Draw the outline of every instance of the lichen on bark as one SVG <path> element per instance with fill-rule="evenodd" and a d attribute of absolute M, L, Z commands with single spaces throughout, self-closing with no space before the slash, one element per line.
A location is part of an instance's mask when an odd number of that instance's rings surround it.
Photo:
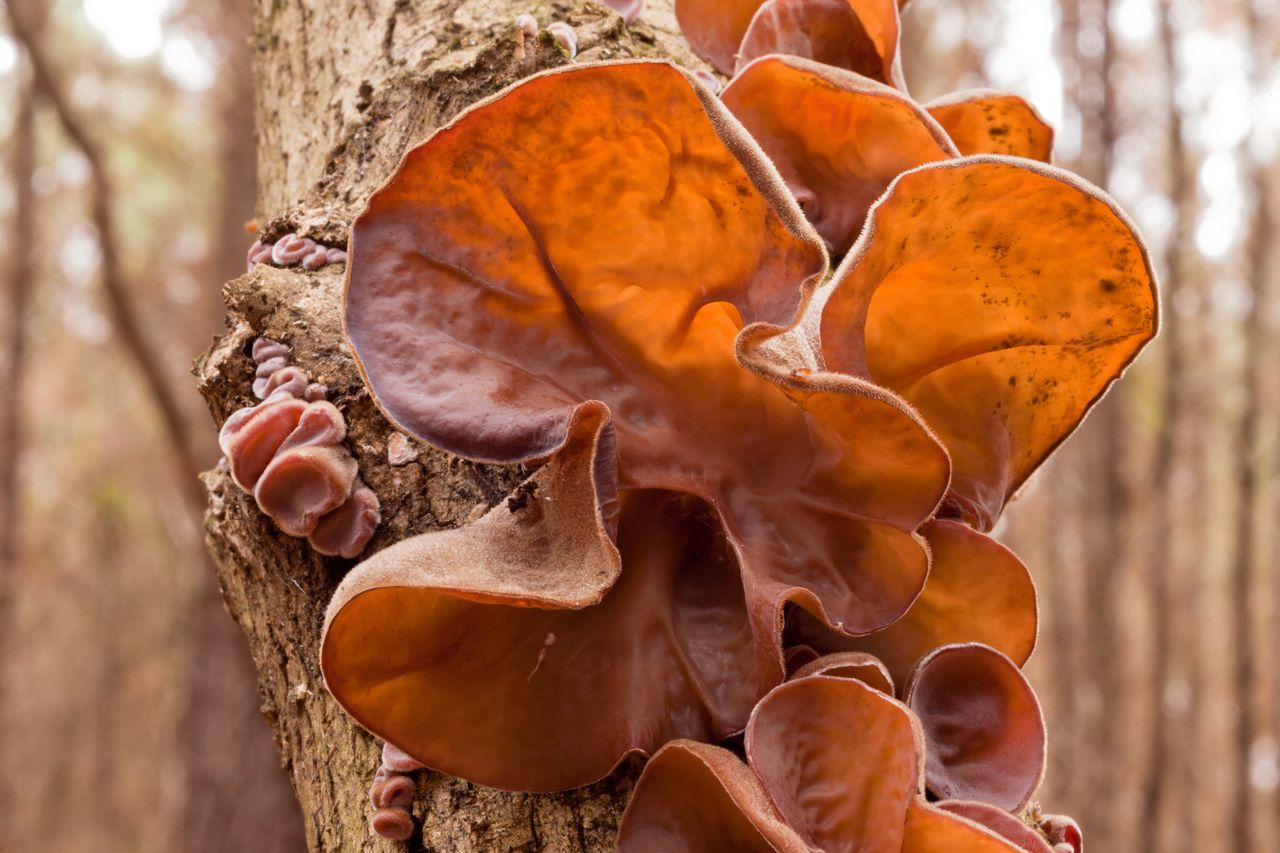
<path fill-rule="evenodd" d="M 570 61 L 542 34 L 519 55 L 515 17 L 531 12 L 543 26 L 554 20 L 568 21 L 578 31 L 578 62 L 629 57 L 667 57 L 701 69 L 677 33 L 669 0 L 649 4 L 638 23 L 627 29 L 616 14 L 594 4 L 528 4 L 502 0 L 443 0 L 435 3 L 400 0 L 254 0 L 254 40 L 258 142 L 258 236 L 270 241 L 292 231 L 343 248 L 351 221 L 408 149 L 465 107 L 529 74 Z M 303 811 L 311 850 L 361 851 L 401 849 L 371 834 L 367 790 L 378 763 L 378 742 L 352 722 L 325 690 L 317 661 L 324 607 L 351 562 L 321 557 L 276 529 L 221 466 L 204 476 L 211 500 L 205 530 L 227 608 L 246 634 L 258 674 L 263 713 L 273 730 Z M 382 502 L 383 521 L 367 553 L 416 533 L 460 525 L 504 498 L 522 476 L 517 468 L 474 464 L 398 436 L 367 394 L 342 333 L 340 298 L 344 266 L 329 266 L 313 272 L 260 265 L 224 287 L 228 330 L 195 365 L 199 386 L 217 427 L 236 409 L 253 403 L 250 343 L 262 334 L 289 344 L 292 362 L 323 384 L 348 422 L 348 442 L 365 480 Z M 440 774 L 424 773 L 415 810 L 421 831 L 408 849 L 434 851 L 593 851 L 613 849 L 614 830 L 640 762 L 629 759 L 612 777 L 588 788 L 556 795 L 513 794 L 484 789 Z"/>

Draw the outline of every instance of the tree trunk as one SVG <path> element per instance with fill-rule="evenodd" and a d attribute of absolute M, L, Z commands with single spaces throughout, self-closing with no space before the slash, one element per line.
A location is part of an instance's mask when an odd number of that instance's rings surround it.
<path fill-rule="evenodd" d="M 529 7 L 509 0 L 421 3 L 404 0 L 254 0 L 255 113 L 258 130 L 258 213 L 266 240 L 294 230 L 328 245 L 345 246 L 350 221 L 407 150 L 464 107 L 530 73 L 570 61 L 543 36 L 519 58 L 514 19 L 532 12 L 542 25 L 564 19 L 577 29 L 580 61 L 634 57 L 669 57 L 696 68 L 676 30 L 669 0 L 653 3 L 629 30 L 614 13 L 590 4 Z M 249 639 L 263 704 L 303 811 L 308 845 L 314 850 L 374 851 L 400 848 L 371 835 L 367 791 L 378 761 L 378 742 L 351 722 L 324 689 L 317 659 L 324 608 L 350 562 L 318 557 L 304 542 L 279 533 L 221 467 L 204 476 L 211 500 L 205 529 L 227 607 Z M 329 388 L 330 398 L 344 413 L 362 477 L 381 498 L 383 520 L 369 553 L 415 533 L 461 525 L 478 505 L 493 506 L 521 476 L 514 468 L 476 465 L 422 445 L 415 460 L 393 467 L 386 447 L 393 430 L 373 405 L 357 372 L 340 328 L 341 265 L 313 272 L 260 266 L 225 286 L 229 331 L 195 365 L 200 387 L 218 426 L 236 409 L 251 403 L 252 364 L 246 349 L 261 334 L 290 344 L 293 362 Z M 423 828 L 411 851 L 591 851 L 612 849 L 616 824 L 639 765 L 629 760 L 611 777 L 586 789 L 554 795 L 505 794 L 429 772 L 421 782 L 415 812 Z"/>
<path fill-rule="evenodd" d="M 36 132 L 34 87 L 20 66 L 15 78 L 20 81 L 12 129 L 10 181 L 14 189 L 14 206 L 6 291 L 4 295 L 6 316 L 3 325 L 5 354 L 3 379 L 0 383 L 0 660 L 8 659 L 11 653 L 7 643 L 13 620 L 20 523 L 19 469 L 23 443 L 22 388 L 27 367 L 25 326 L 33 283 L 36 199 L 31 180 L 36 166 Z M 12 781 L 0 777 L 0 843 L 10 837 L 9 817 L 12 813 Z M 0 720 L 9 720 L 5 679 L 0 676 Z M 0 758 L 0 766 L 11 766 Z"/>

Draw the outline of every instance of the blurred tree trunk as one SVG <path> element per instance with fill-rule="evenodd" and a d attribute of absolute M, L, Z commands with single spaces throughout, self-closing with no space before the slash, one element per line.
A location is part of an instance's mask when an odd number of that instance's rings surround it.
<path fill-rule="evenodd" d="M 1178 310 L 1166 310 L 1162 316 L 1166 362 L 1152 488 L 1160 503 L 1153 532 L 1149 573 L 1152 601 L 1151 714 L 1140 818 L 1143 851 L 1153 853 L 1161 849 L 1162 816 L 1171 749 L 1165 696 L 1171 673 L 1171 653 L 1174 645 L 1171 582 L 1176 554 L 1173 541 L 1178 528 L 1179 502 L 1172 492 L 1180 425 L 1183 419 L 1187 382 L 1180 316 Z M 1190 239 L 1190 206 L 1193 189 L 1186 153 L 1183 119 L 1177 103 L 1180 69 L 1170 0 L 1163 0 L 1158 13 L 1158 34 L 1165 81 L 1169 179 L 1168 193 L 1174 204 L 1174 217 L 1163 264 L 1165 305 L 1175 300 L 1184 282 L 1183 254 Z"/>
<path fill-rule="evenodd" d="M 518 54 L 515 18 L 530 9 L 516 0 L 478 0 L 464 5 L 396 0 L 254 0 L 253 31 L 258 178 L 257 214 L 266 240 L 294 231 L 330 245 L 345 246 L 348 225 L 373 190 L 390 175 L 405 150 L 471 103 L 532 72 L 569 61 L 545 37 Z M 325 691 L 316 657 L 324 607 L 350 562 L 320 558 L 301 541 L 279 534 L 221 468 L 205 475 L 211 501 L 205 529 L 227 606 L 246 634 L 258 673 L 262 709 L 271 724 L 303 812 L 307 844 L 314 850 L 369 851 L 403 849 L 370 834 L 368 792 L 380 745 L 352 723 Z M 521 476 L 513 469 L 475 465 L 425 447 L 410 464 L 389 465 L 386 446 L 393 430 L 372 405 L 343 342 L 340 316 L 341 266 L 313 272 L 260 266 L 225 287 L 230 330 L 196 365 L 200 388 L 218 425 L 236 408 L 253 403 L 247 346 L 261 334 L 289 343 L 293 362 L 325 385 L 348 421 L 349 443 L 363 476 L 382 502 L 383 523 L 371 546 L 373 551 L 414 533 L 458 525 L 478 506 L 498 502 Z M 542 796 L 496 792 L 436 774 L 424 774 L 415 811 L 424 829 L 410 849 L 449 851 L 602 851 L 612 849 L 614 830 L 637 767 L 628 761 L 614 776 L 584 790 Z M 697 67 L 675 35 L 670 3 L 659 0 L 628 31 L 617 16 L 595 5 L 557 6 L 556 16 L 577 28 L 580 60 L 646 56 L 670 56 Z"/>
<path fill-rule="evenodd" d="M 1129 423 L 1128 386 L 1115 387 L 1099 404 L 1083 434 L 1092 438 L 1092 470 L 1083 518 L 1089 544 L 1086 555 L 1087 670 L 1092 678 L 1084 743 L 1091 756 L 1086 784 L 1091 791 L 1116 790 L 1117 766 L 1115 745 L 1119 704 L 1124 696 L 1118 636 L 1119 581 L 1126 566 L 1124 537 L 1129 517 L 1129 497 L 1125 476 L 1131 443 L 1125 427 Z M 1088 91 L 1097 101 L 1086 127 L 1083 174 L 1106 191 L 1111 192 L 1116 145 L 1120 137 L 1118 85 L 1120 59 L 1112 20 L 1112 0 L 1095 0 L 1090 10 L 1093 24 L 1101 32 L 1101 50 L 1090 70 Z M 1102 838 L 1112 838 L 1117 814 L 1113 804 L 1091 796 L 1088 824 Z"/>
<path fill-rule="evenodd" d="M 1070 467 L 1055 459 L 1053 473 L 1046 485 L 1051 513 L 1060 517 L 1047 528 L 1053 531 L 1053 560 L 1037 576 L 1046 586 L 1047 599 L 1056 603 L 1051 618 L 1054 654 L 1056 726 L 1070 744 L 1083 744 L 1081 691 L 1078 687 L 1085 679 L 1079 651 L 1084 632 L 1080 630 L 1079 617 L 1084 608 L 1077 606 L 1073 580 L 1079 579 L 1079 532 L 1074 525 L 1080 514 L 1067 512 L 1072 506 Z M 1081 20 L 1080 0 L 1063 0 L 1059 5 L 1060 18 L 1057 31 L 1057 51 L 1062 69 L 1064 102 L 1079 107 L 1083 69 L 1079 51 Z M 1056 750 L 1054 759 L 1055 783 L 1067 802 L 1075 803 L 1092 800 L 1083 793 L 1090 789 L 1084 772 L 1088 761 L 1072 760 L 1070 750 Z"/>
<path fill-rule="evenodd" d="M 1263 141 L 1257 127 L 1262 116 L 1254 115 L 1252 131 L 1242 145 L 1248 187 L 1252 187 L 1252 227 L 1246 250 L 1246 273 L 1252 297 L 1252 309 L 1246 318 L 1243 333 L 1244 403 L 1236 438 L 1238 493 L 1232 584 L 1236 697 L 1239 713 L 1236 725 L 1236 775 L 1232 820 L 1233 850 L 1253 851 L 1253 839 L 1262 837 L 1254 823 L 1253 749 L 1259 740 L 1260 721 L 1257 712 L 1257 662 L 1271 657 L 1255 640 L 1257 608 L 1255 600 L 1260 531 L 1273 520 L 1264 503 L 1266 471 L 1260 451 L 1264 437 L 1264 407 L 1267 401 L 1266 384 L 1275 371 L 1266 348 L 1272 310 L 1271 254 L 1275 223 L 1270 183 L 1272 171 L 1259 159 Z M 1273 57 L 1268 25 L 1255 2 L 1244 0 L 1245 18 L 1249 34 L 1250 86 L 1255 105 L 1263 104 Z"/>
<path fill-rule="evenodd" d="M 22 444 L 21 390 L 26 366 L 26 331 L 27 311 L 32 285 L 36 206 L 32 182 L 36 161 L 34 86 L 20 70 L 15 76 L 19 89 L 12 130 L 10 178 L 14 191 L 13 217 L 7 252 L 9 262 L 5 298 L 5 373 L 0 385 L 0 660 L 9 660 L 5 639 L 12 621 L 12 599 L 16 585 L 20 499 L 18 484 Z M 10 835 L 6 816 L 11 814 L 10 779 L 0 777 L 0 847 Z M 0 721 L 7 722 L 6 680 L 0 671 Z M 0 756 L 0 767 L 11 766 Z"/>

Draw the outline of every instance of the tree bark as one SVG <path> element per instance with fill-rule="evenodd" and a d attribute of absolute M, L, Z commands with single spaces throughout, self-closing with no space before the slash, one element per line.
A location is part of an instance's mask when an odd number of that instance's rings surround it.
<path fill-rule="evenodd" d="M 669 1 L 652 4 L 629 30 L 615 14 L 593 4 L 528 6 L 509 0 L 477 0 L 413 3 L 402 0 L 254 0 L 255 113 L 258 130 L 258 214 L 266 240 L 294 230 L 328 245 L 345 246 L 349 224 L 370 194 L 388 177 L 406 150 L 468 105 L 535 71 L 570 62 L 544 35 L 517 57 L 515 17 L 529 11 L 543 24 L 564 19 L 578 30 L 579 60 L 666 56 L 698 68 L 676 31 Z M 317 658 L 324 607 L 351 562 L 319 557 L 302 541 L 281 535 L 221 467 L 204 475 L 211 500 L 205 530 L 227 608 L 246 634 L 258 673 L 263 713 L 271 725 L 303 811 L 308 845 L 314 850 L 374 851 L 400 849 L 370 833 L 367 790 L 378 761 L 378 743 L 347 717 L 324 689 Z M 386 448 L 394 431 L 368 397 L 343 338 L 340 313 L 342 266 L 311 272 L 260 266 L 225 287 L 229 331 L 196 364 L 199 387 L 218 426 L 233 410 L 250 404 L 253 367 L 246 350 L 257 335 L 271 336 L 292 346 L 292 362 L 326 385 L 348 422 L 348 444 L 359 462 L 361 478 L 379 495 L 384 520 L 367 554 L 415 533 L 460 525 L 477 508 L 499 502 L 521 477 L 516 469 L 474 464 L 419 444 L 417 459 L 393 467 Z M 612 849 L 616 825 L 639 765 L 628 759 L 613 776 L 588 788 L 556 795 L 511 794 L 482 788 L 432 772 L 423 776 L 415 810 L 423 829 L 408 849 L 435 851 L 592 851 Z"/>

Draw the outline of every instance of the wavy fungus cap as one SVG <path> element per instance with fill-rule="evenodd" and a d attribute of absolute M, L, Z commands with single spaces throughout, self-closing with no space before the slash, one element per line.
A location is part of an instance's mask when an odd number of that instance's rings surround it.
<path fill-rule="evenodd" d="M 861 236 L 823 292 L 822 347 L 827 367 L 867 378 L 898 393 L 911 402 L 948 447 L 954 476 L 944 512 L 989 531 L 1014 492 L 1077 425 L 1156 333 L 1158 322 L 1156 276 L 1136 227 L 1104 193 L 1070 173 L 1030 160 L 987 155 L 922 166 L 897 178 L 874 208 Z"/>
<path fill-rule="evenodd" d="M 683 853 L 768 851 L 818 853 L 936 853 L 943 850 L 988 853 L 1028 850 L 1041 853 L 1031 837 L 1025 847 L 982 822 L 971 820 L 958 807 L 946 811 L 926 802 L 924 784 L 925 739 L 918 719 L 905 705 L 857 680 L 820 674 L 792 680 L 772 690 L 753 711 L 745 742 L 747 765 L 723 748 L 685 741 L 668 744 L 646 766 L 622 820 L 619 835 L 620 853 L 648 853 L 656 850 Z"/>
<path fill-rule="evenodd" d="M 792 52 L 824 62 L 836 62 L 887 83 L 904 88 L 898 53 L 900 34 L 899 9 L 893 0 L 838 0 L 849 12 L 842 12 L 828 0 L 785 0 L 784 5 L 770 5 L 775 0 L 676 0 L 675 11 L 678 24 L 694 51 L 724 75 L 733 74 L 739 50 L 751 58 L 772 52 Z"/>
<path fill-rule="evenodd" d="M 895 622 L 920 594 L 929 558 L 916 529 L 938 506 L 950 476 L 946 453 L 908 405 L 864 380 L 825 371 L 817 357 L 812 293 L 827 271 L 826 252 L 764 155 L 714 97 L 669 63 L 633 62 L 577 67 L 537 76 L 470 110 L 411 153 L 353 226 L 345 305 L 347 333 L 377 403 L 400 427 L 443 449 L 477 460 L 541 465 L 515 496 L 469 527 L 410 538 L 360 564 L 338 588 L 327 615 L 321 659 L 330 691 L 359 722 L 428 765 L 494 787 L 546 790 L 581 785 L 604 775 L 629 751 L 653 751 L 672 738 L 718 739 L 742 729 L 755 702 L 784 675 L 779 635 L 784 605 L 792 600 L 844 633 L 865 634 Z"/>
<path fill-rule="evenodd" d="M 833 251 L 846 252 L 861 231 L 870 208 L 899 174 L 922 164 L 952 158 L 959 154 L 943 129 L 922 107 L 899 91 L 855 73 L 795 56 L 766 56 L 747 65 L 721 95 L 726 106 L 756 139 L 775 164 L 806 215 Z"/>
<path fill-rule="evenodd" d="M 971 155 L 988 153 L 1022 157 L 1050 163 L 1055 131 L 1032 105 L 1017 95 L 983 89 L 958 91 L 925 104 L 928 111 L 944 128 L 962 154 Z"/>
<path fill-rule="evenodd" d="M 751 61 L 768 54 L 781 54 L 803 58 L 850 71 L 905 91 L 898 48 L 898 22 L 893 0 L 767 0 L 756 11 L 742 40 L 736 57 L 735 74 Z"/>
<path fill-rule="evenodd" d="M 1029 659 L 1036 645 L 1038 626 L 1036 590 L 1028 570 L 1015 554 L 992 538 L 955 521 L 933 520 L 921 529 L 932 550 L 930 572 L 923 591 L 904 616 L 890 626 L 866 636 L 850 637 L 831 630 L 802 610 L 788 616 L 788 644 L 807 647 L 827 660 L 840 657 L 837 653 L 864 653 L 882 662 L 897 685 L 904 686 L 917 663 L 936 648 L 946 645 L 980 643 L 995 649 L 1020 666 Z"/>
<path fill-rule="evenodd" d="M 904 701 L 921 719 L 928 745 L 926 776 L 928 789 L 941 799 L 964 799 L 984 802 L 1010 812 L 1021 812 L 1040 785 L 1044 775 L 1046 734 L 1039 703 L 1029 683 L 1014 663 L 994 649 L 978 644 L 942 646 L 920 661 L 906 686 Z"/>

